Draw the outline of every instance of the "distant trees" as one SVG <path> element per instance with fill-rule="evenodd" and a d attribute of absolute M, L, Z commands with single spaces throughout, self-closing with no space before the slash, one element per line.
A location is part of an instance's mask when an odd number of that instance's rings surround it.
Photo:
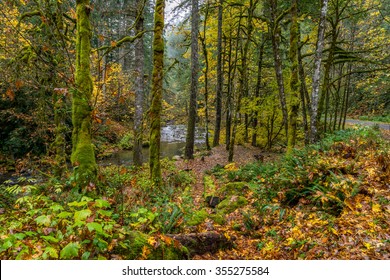
<path fill-rule="evenodd" d="M 151 178 L 156 185 L 161 185 L 160 150 L 160 135 L 161 121 L 174 120 L 188 125 L 185 153 L 186 158 L 194 158 L 195 122 L 207 128 L 207 148 L 224 143 L 229 151 L 229 160 L 234 160 L 234 145 L 250 142 L 254 146 L 270 149 L 277 145 L 291 151 L 299 141 L 315 143 L 324 133 L 343 128 L 348 113 L 364 114 L 373 112 L 386 115 L 390 110 L 388 94 L 389 45 L 388 12 L 381 0 L 354 1 L 350 0 L 327 1 L 261 0 L 226 1 L 220 0 L 184 1 L 180 4 L 181 14 L 165 28 L 165 37 L 170 44 L 164 45 L 164 0 L 152 1 L 119 0 L 119 7 L 111 2 L 96 0 L 94 8 L 88 0 L 32 1 L 25 5 L 16 1 L 1 2 L 0 25 L 3 31 L 0 35 L 0 94 L 0 125 L 6 128 L 0 131 L 2 152 L 18 157 L 31 153 L 47 153 L 53 156 L 54 173 L 60 177 L 70 155 L 65 152 L 72 150 L 70 158 L 74 166 L 74 180 L 81 186 L 96 182 L 97 169 L 95 154 L 107 150 L 105 141 L 118 142 L 121 138 L 133 152 L 135 165 L 142 165 L 142 139 L 149 133 L 150 155 L 149 162 Z M 164 70 L 164 53 L 168 62 Z M 27 137 L 32 141 L 20 141 Z"/>

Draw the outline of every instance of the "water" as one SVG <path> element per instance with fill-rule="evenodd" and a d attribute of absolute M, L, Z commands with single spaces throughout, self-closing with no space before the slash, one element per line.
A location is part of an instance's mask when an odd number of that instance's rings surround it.
<path fill-rule="evenodd" d="M 186 130 L 187 130 L 185 125 L 168 125 L 161 128 L 161 150 L 160 154 L 161 158 L 171 158 L 174 156 L 179 156 L 183 155 L 185 146 L 186 136 Z M 133 160 L 133 151 L 126 150 L 122 150 L 113 154 L 109 157 L 105 159 L 100 162 L 101 165 L 108 165 L 112 164 L 127 165 L 132 164 Z M 205 143 L 205 129 L 197 127 L 195 130 L 195 144 L 198 145 Z M 142 148 L 144 162 L 148 161 L 149 155 L 149 148 Z"/>

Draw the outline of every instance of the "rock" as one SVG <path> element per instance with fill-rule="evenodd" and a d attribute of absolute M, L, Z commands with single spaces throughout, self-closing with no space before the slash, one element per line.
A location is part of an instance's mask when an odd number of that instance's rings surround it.
<path fill-rule="evenodd" d="M 264 162 L 264 155 L 260 154 L 255 154 L 254 157 L 257 161 Z"/>
<path fill-rule="evenodd" d="M 176 155 L 172 157 L 172 160 L 177 161 L 181 160 L 183 158 L 180 156 Z"/>
<path fill-rule="evenodd" d="M 248 202 L 246 198 L 242 196 L 232 196 L 225 199 L 218 204 L 216 208 L 223 213 L 226 214 L 234 212 L 235 210 L 248 204 Z"/>
<path fill-rule="evenodd" d="M 188 221 L 187 224 L 190 226 L 195 226 L 200 224 L 207 218 L 208 214 L 209 213 L 205 210 L 207 209 L 201 209 L 201 210 L 194 212 L 191 217 Z"/>
<path fill-rule="evenodd" d="M 215 196 L 207 196 L 205 201 L 206 201 L 207 204 L 212 208 L 214 208 L 220 203 L 221 199 L 219 197 Z"/>
<path fill-rule="evenodd" d="M 248 188 L 245 182 L 232 182 L 228 183 L 221 188 L 218 193 L 222 195 L 223 197 L 242 194 L 247 191 Z"/>

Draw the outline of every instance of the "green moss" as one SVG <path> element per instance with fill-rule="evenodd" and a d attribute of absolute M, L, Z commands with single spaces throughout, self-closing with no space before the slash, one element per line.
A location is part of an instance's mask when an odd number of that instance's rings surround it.
<path fill-rule="evenodd" d="M 212 214 L 209 216 L 210 218 L 211 219 L 216 223 L 220 225 L 224 225 L 226 222 L 226 221 L 223 215 L 222 215 L 218 213 L 214 214 Z"/>
<path fill-rule="evenodd" d="M 92 95 L 93 86 L 90 68 L 91 41 L 91 29 L 89 17 L 90 9 L 90 0 L 79 0 L 76 7 L 77 21 L 76 46 L 76 71 L 75 76 L 76 88 L 73 92 L 72 101 L 72 121 L 73 125 L 72 140 L 72 153 L 71 160 L 74 167 L 74 172 L 73 177 L 78 187 L 86 187 L 90 182 L 95 183 L 97 175 L 97 166 L 91 138 L 91 119 L 92 109 L 90 103 Z"/>
<path fill-rule="evenodd" d="M 163 69 L 164 65 L 163 61 L 164 55 L 164 42 L 163 38 L 164 20 L 164 0 L 156 0 L 154 19 L 155 23 L 153 45 L 153 61 L 152 84 L 152 88 L 151 92 L 152 98 L 149 114 L 150 122 L 150 139 L 149 154 L 150 177 L 155 187 L 160 187 L 162 183 L 162 178 L 160 160 L 160 142 L 161 134 L 160 130 L 161 124 L 162 99 L 163 83 Z"/>
<path fill-rule="evenodd" d="M 194 212 L 190 219 L 188 220 L 187 224 L 191 226 L 195 226 L 201 224 L 208 216 L 208 211 L 207 213 L 206 209 L 201 209 L 201 210 Z"/>
<path fill-rule="evenodd" d="M 218 192 L 222 196 L 224 197 L 229 196 L 241 194 L 245 192 L 248 189 L 246 183 L 244 182 L 230 182 L 223 186 Z"/>
<path fill-rule="evenodd" d="M 216 208 L 221 213 L 227 214 L 232 212 L 239 208 L 244 206 L 248 204 L 248 202 L 246 198 L 242 196 L 230 196 L 225 199 L 219 204 L 218 204 Z"/>
<path fill-rule="evenodd" d="M 209 196 L 209 195 L 214 196 L 216 191 L 216 187 L 212 178 L 213 177 L 208 176 L 204 176 L 203 180 L 204 186 L 204 197 Z"/>

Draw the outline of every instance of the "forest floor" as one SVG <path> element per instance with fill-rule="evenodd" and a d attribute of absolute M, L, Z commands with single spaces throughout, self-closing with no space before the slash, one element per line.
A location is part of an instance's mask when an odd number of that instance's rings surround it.
<path fill-rule="evenodd" d="M 175 163 L 178 169 L 192 171 L 196 181 L 192 188 L 192 195 L 194 203 L 194 212 L 198 213 L 206 209 L 208 216 L 202 223 L 186 229 L 187 233 L 197 233 L 214 232 L 234 241 L 234 247 L 200 255 L 195 255 L 192 259 L 390 259 L 390 160 L 388 146 L 384 149 L 365 136 L 333 142 L 326 150 L 322 148 L 310 151 L 309 154 L 296 154 L 297 159 L 283 159 L 282 154 L 268 153 L 249 146 L 236 146 L 234 164 L 227 163 L 227 153 L 224 146 L 215 147 L 208 156 L 197 157 L 193 160 L 181 160 Z M 220 197 L 233 206 L 241 199 L 246 201 L 241 205 L 232 207 L 226 211 L 218 206 L 211 208 L 205 200 L 206 187 L 205 176 L 210 176 L 218 194 L 228 185 L 234 184 L 244 187 L 234 191 L 232 196 Z M 255 168 L 258 175 L 248 179 L 245 168 L 249 174 Z M 255 155 L 263 154 L 264 162 L 255 161 Z M 382 138 L 388 143 L 388 132 L 382 130 Z M 294 202 L 288 201 L 288 194 L 296 195 Z M 267 167 L 275 171 L 267 174 Z M 272 166 L 278 166 L 277 172 Z M 253 167 L 242 167 L 248 164 Z M 215 216 L 222 218 L 218 221 Z"/>
<path fill-rule="evenodd" d="M 193 160 L 179 160 L 175 162 L 165 159 L 161 161 L 164 176 L 164 189 L 156 190 L 151 183 L 147 164 L 138 169 L 131 166 L 101 166 L 100 177 L 104 193 L 91 197 L 75 192 L 68 181 L 38 181 L 32 178 L 21 177 L 11 185 L 0 184 L 6 191 L 0 193 L 0 259 L 200 259 L 288 259 L 390 259 L 390 142 L 386 131 L 365 127 L 358 127 L 328 135 L 316 145 L 295 149 L 289 157 L 282 152 L 268 152 L 249 146 L 235 146 L 234 163 L 229 163 L 227 152 L 223 145 L 206 152 L 201 150 Z M 194 244 L 203 250 L 196 251 L 189 246 L 190 254 L 182 248 L 179 240 L 171 241 L 175 236 L 196 238 Z M 218 242 L 218 247 L 207 247 L 204 237 L 210 243 Z M 27 169 L 20 163 L 17 170 Z"/>
<path fill-rule="evenodd" d="M 199 207 L 204 201 L 203 193 L 204 189 L 203 177 L 205 176 L 205 172 L 212 170 L 214 167 L 219 166 L 223 167 L 229 164 L 228 157 L 228 151 L 226 150 L 224 145 L 219 145 L 211 150 L 208 155 L 195 157 L 193 160 L 185 160 L 183 159 L 176 162 L 176 167 L 180 170 L 188 170 L 192 171 L 196 181 L 193 187 L 192 193 L 195 207 Z M 241 167 L 249 163 L 255 162 L 256 160 L 255 156 L 262 155 L 262 162 L 271 162 L 275 161 L 281 157 L 281 153 L 263 151 L 262 149 L 247 145 L 235 145 L 234 164 L 235 168 Z"/>

